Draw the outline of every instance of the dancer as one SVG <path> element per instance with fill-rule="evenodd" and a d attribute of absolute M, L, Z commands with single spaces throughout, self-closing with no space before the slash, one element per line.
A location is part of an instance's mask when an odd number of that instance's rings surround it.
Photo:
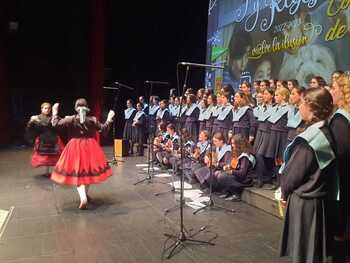
<path fill-rule="evenodd" d="M 51 124 L 51 104 L 47 102 L 41 103 L 41 114 L 37 115 L 31 116 L 30 120 L 27 125 L 27 131 L 33 139 L 35 137 L 34 145 L 34 149 L 31 160 L 31 165 L 34 167 L 47 166 L 47 174 L 49 175 L 49 166 L 55 166 L 59 158 L 64 147 L 63 143 L 59 137 L 57 133 Z"/>
<path fill-rule="evenodd" d="M 104 132 L 108 131 L 113 121 L 114 111 L 110 110 L 106 122 L 102 124 L 93 116 L 86 116 L 89 111 L 87 101 L 83 98 L 79 98 L 75 103 L 75 109 L 78 114 L 71 116 L 67 116 L 62 119 L 58 116 L 59 102 L 53 106 L 52 126 L 58 128 L 67 130 L 69 139 L 68 143 L 65 147 L 52 173 L 51 178 L 54 182 L 65 185 L 72 185 L 76 186 L 80 197 L 80 202 L 79 209 L 87 209 L 89 200 L 92 200 L 88 195 L 88 191 L 89 185 L 99 183 L 105 180 L 112 175 L 112 170 L 108 164 L 104 153 L 94 137 L 97 131 Z"/>
<path fill-rule="evenodd" d="M 293 263 L 318 262 L 326 263 L 329 244 L 327 236 L 327 221 L 328 221 L 325 204 L 327 199 L 328 185 L 329 180 L 334 176 L 335 170 L 334 161 L 335 157 L 334 150 L 334 143 L 329 129 L 325 123 L 332 113 L 333 109 L 332 95 L 325 88 L 309 88 L 304 94 L 299 108 L 302 119 L 307 123 L 308 127 L 305 131 L 297 136 L 293 142 L 287 148 L 284 157 L 284 165 L 281 169 L 281 186 L 282 198 L 287 204 L 280 250 L 280 255 L 285 256 L 290 255 L 293 259 Z"/>

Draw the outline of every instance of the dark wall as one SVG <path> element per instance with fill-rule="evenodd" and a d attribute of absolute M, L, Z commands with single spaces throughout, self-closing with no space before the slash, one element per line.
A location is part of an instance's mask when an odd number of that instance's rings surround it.
<path fill-rule="evenodd" d="M 74 100 L 81 96 L 88 96 L 88 87 L 89 35 L 91 15 L 88 0 L 63 0 L 57 1 L 37 0 L 33 1 L 19 0 L 3 0 L 0 7 L 2 11 L 0 36 L 2 51 L 7 56 L 0 61 L 2 72 L 6 72 L 6 83 L 1 77 L 2 97 L 8 104 L 8 116 L 11 121 L 7 129 L 11 137 L 6 141 L 16 144 L 24 143 L 24 126 L 30 115 L 39 113 L 41 101 L 62 102 L 62 115 L 71 114 Z M 145 7 L 143 2 L 131 1 L 120 3 L 120 1 L 106 0 L 105 80 L 107 85 L 116 80 L 137 88 L 135 92 L 122 91 L 118 105 L 118 120 L 122 119 L 122 111 L 127 98 L 145 94 L 144 80 L 161 80 L 171 82 L 174 88 L 176 84 L 176 63 L 182 61 L 205 62 L 207 15 L 208 1 L 149 1 Z M 203 86 L 204 72 L 197 69 L 190 74 L 190 83 L 195 89 Z M 156 86 L 153 92 L 168 98 L 170 86 Z M 105 91 L 105 114 L 113 103 L 113 93 Z M 17 32 L 8 32 L 8 20 L 19 20 L 19 28 Z M 120 135 L 120 128 L 116 133 Z"/>

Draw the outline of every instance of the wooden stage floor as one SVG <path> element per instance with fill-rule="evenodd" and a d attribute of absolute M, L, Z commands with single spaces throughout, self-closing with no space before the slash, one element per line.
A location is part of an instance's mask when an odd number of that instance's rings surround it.
<path fill-rule="evenodd" d="M 236 210 L 233 214 L 218 210 L 206 210 L 195 215 L 190 207 L 184 208 L 185 226 L 189 232 L 198 230 L 201 226 L 207 226 L 206 230 L 195 238 L 206 240 L 216 237 L 214 246 L 200 246 L 190 245 L 170 259 L 162 259 L 162 252 L 166 239 L 162 233 L 178 233 L 179 209 L 164 215 L 164 209 L 177 205 L 175 194 L 168 194 L 157 197 L 153 193 L 169 189 L 167 185 L 157 183 L 133 185 L 139 178 L 144 178 L 136 164 L 146 162 L 144 157 L 128 157 L 113 168 L 114 176 L 102 184 L 92 186 L 90 192 L 94 202 L 86 212 L 78 210 L 79 199 L 76 189 L 53 184 L 49 179 L 43 176 L 45 168 L 32 169 L 29 164 L 31 149 L 0 150 L 0 209 L 15 208 L 0 240 L 0 263 L 11 262 L 21 263 L 60 262 L 99 263 L 168 262 L 189 262 L 212 263 L 216 262 L 255 263 L 291 262 L 289 258 L 278 258 L 278 246 L 282 224 L 281 220 L 246 204 L 218 200 L 219 203 Z M 111 148 L 105 148 L 107 155 L 111 157 Z M 162 178 L 164 182 L 170 179 Z"/>

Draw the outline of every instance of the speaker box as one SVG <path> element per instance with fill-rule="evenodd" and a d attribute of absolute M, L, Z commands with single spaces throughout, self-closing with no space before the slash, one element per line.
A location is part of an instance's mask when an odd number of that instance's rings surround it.
<path fill-rule="evenodd" d="M 117 139 L 114 140 L 115 157 L 123 157 L 128 155 L 129 148 L 129 144 L 127 140 Z"/>

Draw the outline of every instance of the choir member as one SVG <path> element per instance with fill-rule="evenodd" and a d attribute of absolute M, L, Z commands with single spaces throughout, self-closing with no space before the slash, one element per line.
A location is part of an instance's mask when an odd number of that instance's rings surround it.
<path fill-rule="evenodd" d="M 56 183 L 67 185 L 72 185 L 76 186 L 80 197 L 80 202 L 79 209 L 87 209 L 88 201 L 92 199 L 88 195 L 89 184 L 95 184 L 104 181 L 112 175 L 112 170 L 108 164 L 104 153 L 102 149 L 95 139 L 96 132 L 107 132 L 113 122 L 114 112 L 110 109 L 106 122 L 102 124 L 93 116 L 86 116 L 89 111 L 87 101 L 81 98 L 76 101 L 75 105 L 76 115 L 70 116 L 60 119 L 58 115 L 59 103 L 56 103 L 53 108 L 52 126 L 62 129 L 66 129 L 68 133 L 69 141 L 65 147 L 52 173 L 51 178 Z"/>
<path fill-rule="evenodd" d="M 275 97 L 275 109 L 271 115 L 268 119 L 268 121 L 270 124 L 270 137 L 268 140 L 268 144 L 267 149 L 264 155 L 266 158 L 273 159 L 274 163 L 274 167 L 273 172 L 276 177 L 276 185 L 279 186 L 279 180 L 278 171 L 283 161 L 283 155 L 287 144 L 288 130 L 287 126 L 289 109 L 290 109 L 288 102 L 290 93 L 288 88 L 284 87 L 280 87 L 276 89 L 274 99 Z"/>
<path fill-rule="evenodd" d="M 257 117 L 258 126 L 254 143 L 254 153 L 256 157 L 257 161 L 257 171 L 258 187 L 262 187 L 264 183 L 267 184 L 272 184 L 272 178 L 274 166 L 274 160 L 271 158 L 267 158 L 266 153 L 268 148 L 270 137 L 270 131 L 271 123 L 267 120 L 275 110 L 273 105 L 274 89 L 272 88 L 268 88 L 264 90 L 263 96 L 264 100 L 264 105 L 260 109 L 258 113 L 258 119 Z"/>
<path fill-rule="evenodd" d="M 169 111 L 167 107 L 167 101 L 165 100 L 161 100 L 159 106 L 159 108 L 157 112 L 156 118 L 157 126 L 161 121 L 168 123 L 171 121 L 171 116 Z"/>
<path fill-rule="evenodd" d="M 128 109 L 124 110 L 124 117 L 125 121 L 123 133 L 123 140 L 126 140 L 128 143 L 129 154 L 133 154 L 133 130 L 132 123 L 133 125 L 133 120 L 137 111 L 136 110 L 133 106 L 133 101 L 130 99 L 128 99 L 126 104 Z"/>
<path fill-rule="evenodd" d="M 232 93 L 226 92 L 225 93 L 221 95 L 221 109 L 219 110 L 219 114 L 214 122 L 215 126 L 213 128 L 213 133 L 220 132 L 224 135 L 224 136 L 227 141 L 228 132 L 231 128 L 232 126 L 232 122 L 233 108 L 229 101 L 231 94 Z"/>
<path fill-rule="evenodd" d="M 247 95 L 241 91 L 235 93 L 234 100 L 234 105 L 232 123 L 233 123 L 232 127 L 232 131 L 233 135 L 239 134 L 246 138 L 251 143 L 253 143 L 256 131 L 256 124 L 255 117 L 251 108 L 249 104 L 250 104 L 249 100 Z"/>
<path fill-rule="evenodd" d="M 201 168 L 206 166 L 204 162 L 204 158 L 206 155 L 210 150 L 210 145 L 208 139 L 209 139 L 209 135 L 208 131 L 204 130 L 200 132 L 197 144 L 192 155 L 191 172 L 191 174 L 186 178 L 188 179 L 190 183 L 194 183 L 196 181 L 194 175 L 195 171 Z"/>
<path fill-rule="evenodd" d="M 219 196 L 226 200 L 235 201 L 241 201 L 241 194 L 244 188 L 253 186 L 253 180 L 255 171 L 254 170 L 256 162 L 254 155 L 252 153 L 251 145 L 246 137 L 238 134 L 233 136 L 231 140 L 232 154 L 232 159 L 229 165 L 224 166 L 224 170 L 225 172 L 224 176 L 218 177 L 218 187 L 225 195 Z"/>
<path fill-rule="evenodd" d="M 143 110 L 146 115 L 148 115 L 149 111 L 149 106 L 146 102 L 146 100 L 144 96 L 140 96 L 139 99 L 139 104 L 140 102 L 143 106 Z"/>
<path fill-rule="evenodd" d="M 195 141 L 198 139 L 198 135 L 199 125 L 198 120 L 200 112 L 200 110 L 197 105 L 196 102 L 196 98 L 194 95 L 190 94 L 187 98 L 187 109 L 185 115 L 185 119 L 184 128 L 188 131 L 191 136 L 192 140 Z"/>
<path fill-rule="evenodd" d="M 299 106 L 301 102 L 301 98 L 302 94 L 305 90 L 305 88 L 299 86 L 292 89 L 289 99 L 290 106 L 288 116 L 287 128 L 288 127 L 287 145 L 293 141 L 293 140 L 297 135 L 302 130 L 304 126 L 304 122 L 301 118 L 299 110 Z"/>
<path fill-rule="evenodd" d="M 170 167 L 170 165 L 169 161 L 174 151 L 177 151 L 179 148 L 180 139 L 175 130 L 175 126 L 172 124 L 168 124 L 167 127 L 167 133 L 168 137 L 166 141 L 164 143 L 161 150 L 156 154 L 156 156 L 160 164 L 165 166 L 166 167 Z"/>
<path fill-rule="evenodd" d="M 331 92 L 336 109 L 335 113 L 331 117 L 329 125 L 333 135 L 336 145 L 336 159 L 337 173 L 333 181 L 333 190 L 331 195 L 332 205 L 335 212 L 333 214 L 335 219 L 333 230 L 334 238 L 336 242 L 336 250 L 334 254 L 344 255 L 346 253 L 348 262 L 350 262 L 350 254 L 348 249 L 350 246 L 350 176 L 349 178 L 350 164 L 349 160 L 350 152 L 350 75 L 341 75 L 333 81 Z M 335 259 L 334 262 L 342 262 Z"/>
<path fill-rule="evenodd" d="M 332 97 L 326 88 L 310 88 L 302 95 L 302 101 L 299 108 L 301 117 L 306 123 L 307 127 L 305 131 L 298 135 L 295 139 L 292 144 L 288 145 L 284 157 L 284 165 L 281 169 L 281 187 L 282 199 L 286 204 L 286 209 L 280 251 L 280 256 L 292 256 L 292 263 L 319 262 L 326 262 L 330 246 L 329 237 L 327 233 L 328 222 L 326 202 L 329 189 L 329 181 L 334 175 L 335 171 L 334 158 L 335 160 L 334 145 L 330 129 L 326 125 L 327 120 L 333 112 L 333 106 Z"/>
<path fill-rule="evenodd" d="M 208 98 L 206 93 L 204 93 L 203 98 L 199 105 L 200 113 L 198 118 L 199 124 L 199 131 L 206 130 L 206 113 L 208 109 Z"/>
<path fill-rule="evenodd" d="M 159 97 L 157 96 L 152 96 L 152 100 L 151 98 L 152 103 L 149 108 L 148 121 L 149 127 L 148 127 L 150 135 L 149 133 L 149 135 L 152 139 L 153 138 L 156 132 L 157 126 L 157 121 L 156 119 L 159 108 Z"/>
<path fill-rule="evenodd" d="M 231 158 L 231 146 L 226 144 L 226 139 L 222 133 L 219 132 L 214 134 L 213 139 L 213 147 L 209 153 L 209 154 L 204 157 L 204 161 L 207 166 L 196 170 L 194 174 L 196 178 L 199 182 L 202 188 L 208 187 L 210 182 L 214 183 L 217 181 L 214 177 L 219 177 L 223 171 L 223 167 L 228 164 L 230 164 Z M 215 190 L 216 186 L 217 185 L 213 185 Z"/>
<path fill-rule="evenodd" d="M 298 88 L 299 87 L 299 83 L 298 80 L 294 79 L 291 79 L 287 81 L 287 87 L 290 91 L 291 93 L 294 88 Z"/>
<path fill-rule="evenodd" d="M 209 134 L 209 137 L 212 133 L 214 120 L 214 118 L 215 120 L 218 114 L 217 107 L 218 109 L 217 102 L 217 98 L 215 94 L 211 94 L 209 95 L 208 96 L 208 107 L 204 114 L 205 126 L 205 130 L 207 130 Z"/>
<path fill-rule="evenodd" d="M 137 146 L 137 151 L 139 156 L 143 156 L 144 154 L 144 149 L 143 144 L 145 143 L 146 123 L 146 115 L 144 111 L 142 110 L 144 109 L 143 105 L 139 102 L 136 107 L 137 111 L 133 119 L 132 128 L 133 126 L 133 141 L 134 145 L 136 142 Z"/>

